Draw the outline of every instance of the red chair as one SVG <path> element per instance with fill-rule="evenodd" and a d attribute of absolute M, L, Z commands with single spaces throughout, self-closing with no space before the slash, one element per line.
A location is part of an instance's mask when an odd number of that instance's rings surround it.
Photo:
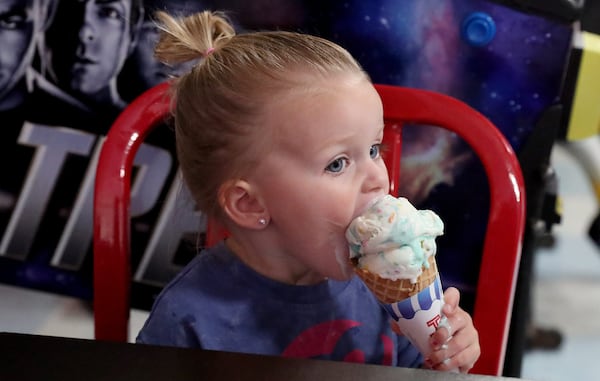
<path fill-rule="evenodd" d="M 438 126 L 454 132 L 466 141 L 475 152 L 485 168 L 490 190 L 490 207 L 473 313 L 474 326 L 478 329 L 482 354 L 471 372 L 480 374 L 501 375 L 503 368 L 521 251 L 525 220 L 525 187 L 519 163 L 511 146 L 495 126 L 485 117 L 462 102 L 451 97 L 434 92 L 383 85 L 376 85 L 377 89 L 382 99 L 386 124 L 396 122 L 400 123 L 409 122 L 417 124 Z"/>
<path fill-rule="evenodd" d="M 479 157 L 485 169 L 490 187 L 490 209 L 473 314 L 474 323 L 479 332 L 482 354 L 472 373 L 500 375 L 503 367 L 522 241 L 525 217 L 525 196 L 523 179 L 517 159 L 509 143 L 490 121 L 467 105 L 451 97 L 434 92 L 384 85 L 375 85 L 383 101 L 386 128 L 384 142 L 391 147 L 384 158 L 391 176 L 391 193 L 397 196 L 400 170 L 401 126 L 406 123 L 438 126 L 454 132 L 464 139 Z M 168 85 L 165 83 L 149 90 L 133 101 L 117 119 L 108 134 L 103 146 L 96 175 L 94 206 L 94 303 L 95 337 L 100 340 L 128 341 L 128 330 L 131 274 L 130 269 L 129 195 L 133 160 L 138 148 L 151 129 L 162 122 L 169 111 Z M 223 238 L 223 230 L 209 224 L 207 234 L 207 246 Z"/>

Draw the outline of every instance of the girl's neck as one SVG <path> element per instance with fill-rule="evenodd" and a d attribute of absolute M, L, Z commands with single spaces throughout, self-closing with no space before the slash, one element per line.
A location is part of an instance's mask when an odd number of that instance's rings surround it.
<path fill-rule="evenodd" d="M 272 251 L 260 250 L 249 244 L 245 244 L 239 240 L 233 237 L 229 237 L 225 242 L 228 248 L 244 263 L 258 273 L 268 278 L 282 283 L 294 285 L 313 285 L 321 282 L 326 279 L 321 275 L 309 269 L 289 256 L 282 252 L 275 253 Z"/>

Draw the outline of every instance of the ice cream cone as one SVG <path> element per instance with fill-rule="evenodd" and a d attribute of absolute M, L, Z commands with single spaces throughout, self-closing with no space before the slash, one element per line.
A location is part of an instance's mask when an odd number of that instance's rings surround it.
<path fill-rule="evenodd" d="M 355 271 L 386 311 L 397 323 L 404 335 L 425 355 L 432 351 L 428 340 L 442 320 L 443 293 L 435 258 L 437 247 L 434 239 L 443 234 L 443 222 L 433 211 L 416 209 L 407 199 L 387 195 L 374 201 L 368 208 L 352 221 L 346 231 L 350 251 L 349 255 Z"/>
<path fill-rule="evenodd" d="M 365 284 L 381 303 L 388 304 L 404 300 L 418 293 L 432 284 L 438 275 L 437 265 L 434 256 L 428 257 L 429 268 L 423 268 L 422 274 L 417 278 L 417 282 L 413 283 L 408 279 L 400 279 L 394 280 L 382 278 L 376 274 L 371 273 L 367 270 L 354 266 L 355 273 L 362 279 Z"/>
<path fill-rule="evenodd" d="M 441 310 L 443 303 L 443 295 L 435 259 L 432 255 L 428 258 L 429 268 L 423 268 L 423 273 L 417 278 L 417 282 L 413 283 L 407 279 L 393 280 L 382 278 L 363 269 L 355 267 L 354 271 L 376 297 L 390 316 L 398 325 L 403 333 L 418 349 L 422 354 L 427 355 L 431 350 L 428 340 L 439 324 L 443 316 Z"/>

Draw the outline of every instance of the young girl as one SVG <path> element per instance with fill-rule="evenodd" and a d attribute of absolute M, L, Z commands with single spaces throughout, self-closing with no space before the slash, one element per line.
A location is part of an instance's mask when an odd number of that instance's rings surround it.
<path fill-rule="evenodd" d="M 459 296 L 457 289 L 446 290 L 444 310 L 451 328 L 440 328 L 431 336 L 432 353 L 424 359 L 404 336 L 396 334 L 385 311 L 349 267 L 345 229 L 373 198 L 389 193 L 388 173 L 380 154 L 384 123 L 381 101 L 365 72 L 346 50 L 327 40 L 308 35 L 280 31 L 235 34 L 231 24 L 219 13 L 203 12 L 179 20 L 158 12 L 163 34 L 155 50 L 158 58 L 171 65 L 203 56 L 200 63 L 174 83 L 174 107 L 177 149 L 183 176 L 201 211 L 221 222 L 230 233 L 230 238 L 198 255 L 161 293 L 136 341 L 142 343 L 383 364 L 407 367 L 425 366 L 433 369 L 469 371 L 479 356 L 478 336 L 469 315 L 458 306 Z"/>

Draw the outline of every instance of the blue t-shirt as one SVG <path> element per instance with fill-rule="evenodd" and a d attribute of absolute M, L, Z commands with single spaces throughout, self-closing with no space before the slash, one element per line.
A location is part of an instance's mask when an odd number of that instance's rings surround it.
<path fill-rule="evenodd" d="M 357 276 L 344 282 L 330 280 L 309 286 L 288 285 L 264 277 L 244 264 L 221 243 L 194 258 L 159 295 L 145 324 L 137 338 L 138 343 L 296 357 L 312 358 L 409 367 L 419 367 L 423 358 L 404 336 L 398 336 L 391 330 L 390 318 Z"/>

